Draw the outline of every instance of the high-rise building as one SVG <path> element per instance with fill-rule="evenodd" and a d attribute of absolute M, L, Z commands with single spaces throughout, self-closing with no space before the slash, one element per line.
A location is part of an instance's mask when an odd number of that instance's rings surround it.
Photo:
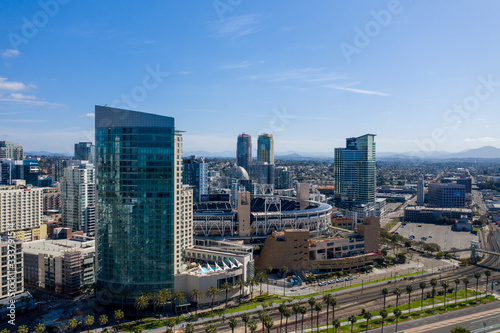
<path fill-rule="evenodd" d="M 95 145 L 94 145 L 90 142 L 79 142 L 74 145 L 74 159 L 76 160 L 89 161 L 90 163 L 95 164 Z"/>
<path fill-rule="evenodd" d="M 22 294 L 24 291 L 23 266 L 23 261 L 22 242 L 16 239 L 9 239 L 9 235 L 0 235 L 0 262 L 2 266 L 0 284 L 0 299 L 11 297 L 14 295 Z M 8 322 L 6 318 L 4 323 Z"/>
<path fill-rule="evenodd" d="M 70 166 L 64 170 L 64 175 L 61 183 L 62 221 L 62 226 L 70 228 L 74 231 L 82 231 L 89 236 L 95 236 L 96 214 L 96 186 L 95 169 L 94 165 L 85 162 L 77 166 Z"/>
<path fill-rule="evenodd" d="M 251 162 L 252 158 L 252 151 L 251 136 L 243 133 L 243 134 L 238 135 L 237 146 L 237 157 L 236 155 L 237 166 L 241 166 L 242 167 L 246 170 L 248 171 L 248 167 Z"/>
<path fill-rule="evenodd" d="M 288 189 L 292 188 L 293 184 L 293 175 L 294 177 L 293 171 L 289 171 L 287 167 L 280 166 L 275 168 L 275 188 L 278 189 Z"/>
<path fill-rule="evenodd" d="M 175 225 L 182 220 L 182 147 L 181 136 L 175 132 L 174 118 L 140 112 L 107 107 L 95 106 L 97 169 L 97 217 L 96 238 L 97 260 L 97 282 L 103 291 L 97 298 L 119 303 L 124 298 L 119 294 L 126 290 L 134 297 L 144 290 L 157 291 L 163 289 L 174 291 L 174 274 L 182 256 L 181 230 Z M 180 226 L 188 229 L 189 223 Z"/>
<path fill-rule="evenodd" d="M 38 160 L 34 159 L 30 159 L 28 160 L 24 160 L 23 162 L 23 166 L 21 179 L 25 180 L 27 185 L 38 186 L 38 179 L 39 173 Z"/>
<path fill-rule="evenodd" d="M 34 159 L 25 160 L 1 159 L 0 162 L 1 173 L 0 178 L 0 184 L 5 185 L 12 185 L 14 180 L 25 180 L 27 185 L 38 186 L 39 184 L 39 178 L 38 180 L 39 173 L 38 160 Z"/>
<path fill-rule="evenodd" d="M 16 160 L 23 160 L 24 156 L 23 148 L 20 144 L 8 141 L 0 141 L 0 159 L 4 158 Z"/>
<path fill-rule="evenodd" d="M 271 134 L 263 134 L 258 136 L 257 153 L 257 161 L 260 162 L 266 162 L 269 164 L 274 164 L 274 150 L 273 135 Z"/>
<path fill-rule="evenodd" d="M 472 180 L 469 176 L 468 178 L 461 178 L 457 180 L 457 184 L 464 185 L 466 190 L 466 193 L 472 193 Z"/>
<path fill-rule="evenodd" d="M 251 164 L 250 163 L 248 172 L 250 179 L 257 183 L 262 184 L 274 185 L 275 181 L 275 164 L 270 164 L 266 162 L 255 162 Z"/>
<path fill-rule="evenodd" d="M 40 226 L 43 222 L 43 188 L 31 188 L 24 186 L 0 186 L 0 233 L 36 228 Z"/>
<path fill-rule="evenodd" d="M 466 190 L 464 185 L 457 184 L 453 183 L 430 183 L 428 186 L 428 201 L 430 205 L 443 208 L 465 207 L 465 194 Z"/>
<path fill-rule="evenodd" d="M 183 163 L 182 180 L 183 184 L 193 186 L 193 198 L 195 202 L 200 202 L 202 195 L 208 194 L 208 167 L 203 158 L 199 158 L 194 155 L 183 159 Z"/>
<path fill-rule="evenodd" d="M 424 204 L 424 182 L 423 177 L 419 177 L 417 185 L 417 205 L 419 206 L 423 206 Z"/>
<path fill-rule="evenodd" d="M 375 134 L 368 134 L 355 138 L 346 138 L 346 148 L 335 148 L 334 169 L 334 183 L 335 187 L 334 191 L 336 200 L 342 206 L 348 209 L 357 211 L 359 220 L 368 215 L 367 212 L 375 210 L 376 176 L 376 148 L 374 140 Z"/>

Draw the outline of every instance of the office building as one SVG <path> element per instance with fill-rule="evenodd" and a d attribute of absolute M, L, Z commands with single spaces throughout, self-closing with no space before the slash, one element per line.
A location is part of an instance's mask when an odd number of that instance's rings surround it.
<path fill-rule="evenodd" d="M 38 186 L 39 169 L 38 164 L 38 160 L 34 159 L 29 159 L 31 160 L 24 160 L 23 163 L 23 170 L 21 179 L 25 180 L 27 185 Z"/>
<path fill-rule="evenodd" d="M 27 185 L 35 186 L 39 186 L 39 173 L 38 160 L 34 159 L 25 160 L 4 159 L 0 160 L 1 173 L 1 177 L 0 181 L 2 185 L 12 185 L 14 182 L 14 180 L 25 180 Z"/>
<path fill-rule="evenodd" d="M 43 220 L 43 188 L 32 188 L 20 185 L 21 186 L 0 186 L 0 233 L 5 233 L 11 231 L 17 231 L 36 228 L 42 224 Z"/>
<path fill-rule="evenodd" d="M 429 204 L 435 207 L 449 208 L 460 207 L 465 207 L 465 186 L 463 185 L 451 183 L 430 183 L 428 186 L 428 200 Z"/>
<path fill-rule="evenodd" d="M 289 171 L 287 167 L 280 166 L 275 168 L 275 180 L 274 184 L 276 189 L 291 189 L 293 186 L 293 178 L 294 176 L 293 171 Z"/>
<path fill-rule="evenodd" d="M 70 239 L 51 239 L 36 241 L 24 244 L 23 248 L 24 260 L 24 276 L 27 285 L 52 291 L 72 295 L 80 293 L 83 287 L 93 284 L 95 281 L 95 240 L 84 237 L 74 236 Z"/>
<path fill-rule="evenodd" d="M 0 299 L 11 297 L 15 294 L 20 294 L 24 292 L 23 265 L 23 258 L 22 247 L 23 245 L 21 241 L 12 238 L 10 243 L 9 241 L 9 236 L 6 234 L 0 234 Z"/>
<path fill-rule="evenodd" d="M 94 145 L 90 142 L 79 142 L 74 145 L 74 159 L 77 160 L 87 161 L 90 163 L 95 164 L 95 145 Z"/>
<path fill-rule="evenodd" d="M 95 169 L 94 165 L 83 161 L 79 166 L 70 166 L 64 170 L 64 175 L 61 184 L 61 200 L 62 226 L 70 228 L 74 231 L 82 231 L 89 236 L 95 236 L 96 212 L 96 186 Z"/>
<path fill-rule="evenodd" d="M 243 133 L 238 136 L 237 145 L 237 157 L 236 155 L 237 166 L 241 166 L 242 167 L 246 170 L 248 170 L 248 167 L 251 162 L 252 158 L 252 151 L 251 136 Z"/>
<path fill-rule="evenodd" d="M 346 148 L 335 148 L 334 171 L 335 198 L 340 207 L 348 209 L 357 212 L 359 220 L 368 215 L 368 212 L 375 210 L 376 176 L 376 148 L 374 140 L 375 134 L 367 134 L 356 138 L 346 138 Z"/>
<path fill-rule="evenodd" d="M 208 166 L 205 162 L 204 158 L 199 158 L 196 156 L 192 156 L 183 159 L 183 163 L 182 180 L 183 184 L 192 186 L 193 190 L 193 200 L 200 203 L 202 195 L 208 194 Z"/>
<path fill-rule="evenodd" d="M 463 215 L 469 219 L 473 219 L 473 213 L 471 209 L 467 208 L 441 208 L 418 206 L 409 206 L 405 208 L 404 215 L 404 221 L 409 222 L 416 222 L 433 223 L 437 221 L 440 217 L 445 217 L 453 219 L 460 219 Z"/>
<path fill-rule="evenodd" d="M 273 135 L 271 134 L 263 134 L 258 136 L 257 151 L 257 161 L 263 163 L 274 164 L 274 150 Z"/>
<path fill-rule="evenodd" d="M 0 141 L 0 159 L 8 159 L 19 160 L 23 160 L 24 156 L 23 147 L 20 145 L 16 143 L 8 141 Z"/>
<path fill-rule="evenodd" d="M 423 206 L 424 204 L 424 182 L 423 177 L 419 177 L 417 187 L 417 205 L 419 206 Z"/>
<path fill-rule="evenodd" d="M 472 180 L 469 176 L 468 178 L 461 178 L 457 180 L 457 184 L 466 186 L 465 187 L 466 193 L 472 193 Z"/>
<path fill-rule="evenodd" d="M 96 229 L 97 269 L 97 283 L 102 290 L 96 298 L 114 302 L 121 302 L 123 297 L 119 294 L 126 290 L 132 293 L 128 300 L 132 300 L 142 291 L 148 290 L 154 292 L 163 289 L 174 291 L 174 274 L 182 254 L 180 239 L 180 230 L 176 226 L 176 222 L 180 220 L 182 211 L 182 144 L 180 135 L 175 133 L 174 118 L 140 112 L 107 107 L 95 106 L 97 168 L 97 201 L 98 223 Z"/>
<path fill-rule="evenodd" d="M 250 163 L 248 172 L 251 180 L 257 183 L 261 184 L 274 185 L 275 181 L 275 164 L 270 164 L 266 162 L 255 162 L 251 164 Z"/>

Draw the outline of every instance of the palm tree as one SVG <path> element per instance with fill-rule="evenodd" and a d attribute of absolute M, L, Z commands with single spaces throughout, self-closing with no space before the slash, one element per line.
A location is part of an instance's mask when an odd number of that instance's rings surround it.
<path fill-rule="evenodd" d="M 255 275 L 256 280 L 258 281 L 260 290 L 259 293 L 262 294 L 262 284 L 265 279 L 265 273 L 261 271 L 258 271 Z"/>
<path fill-rule="evenodd" d="M 11 331 L 6 328 L 5 328 L 1 330 L 0 333 L 11 333 L 9 332 Z"/>
<path fill-rule="evenodd" d="M 399 317 L 400 317 L 402 313 L 401 310 L 400 311 L 397 307 L 393 312 L 393 313 L 396 318 L 396 327 L 395 331 L 397 332 L 397 328 Z"/>
<path fill-rule="evenodd" d="M 488 285 L 489 277 L 491 276 L 491 272 L 490 270 L 486 270 L 484 273 L 486 277 L 486 285 L 485 292 L 486 290 L 486 295 L 487 297 L 487 293 Z"/>
<path fill-rule="evenodd" d="M 264 322 L 264 326 L 267 328 L 268 332 L 269 333 L 270 333 L 270 329 L 274 326 L 274 323 L 269 315 L 268 314 L 265 318 Z"/>
<path fill-rule="evenodd" d="M 289 270 L 287 266 L 283 266 L 281 269 L 281 272 L 284 276 L 284 284 L 283 282 L 284 290 L 284 295 L 283 293 L 284 297 L 286 292 L 285 286 L 286 282 L 286 276 Z"/>
<path fill-rule="evenodd" d="M 35 332 L 40 333 L 46 332 L 45 331 L 45 327 L 42 323 L 38 323 L 35 327 Z"/>
<path fill-rule="evenodd" d="M 175 305 L 174 309 L 175 313 L 177 312 L 177 308 L 179 304 L 183 304 L 186 300 L 186 295 L 182 292 L 178 292 L 174 294 L 171 297 L 173 305 Z"/>
<path fill-rule="evenodd" d="M 237 327 L 238 323 L 238 322 L 235 317 L 232 317 L 229 321 L 229 326 L 231 329 L 232 333 L 234 333 L 234 329 Z"/>
<path fill-rule="evenodd" d="M 251 333 L 254 333 L 257 329 L 257 325 L 255 321 L 255 320 L 252 319 L 249 323 L 249 329 Z"/>
<path fill-rule="evenodd" d="M 17 333 L 28 333 L 29 331 L 28 327 L 26 325 L 22 325 L 18 328 Z"/>
<path fill-rule="evenodd" d="M 166 306 L 168 302 L 172 302 L 172 298 L 173 296 L 170 290 L 165 288 L 160 290 L 159 293 L 162 297 L 164 301 L 164 302 L 162 305 L 164 312 L 166 307 Z"/>
<path fill-rule="evenodd" d="M 455 278 L 454 281 L 455 285 L 456 283 L 455 294 L 455 305 L 457 301 L 457 293 L 460 282 L 461 282 L 459 278 Z"/>
<path fill-rule="evenodd" d="M 273 269 L 273 268 L 271 264 L 267 264 L 265 267 L 265 271 L 267 276 L 267 280 L 269 280 L 269 275 L 272 273 Z M 269 282 L 267 285 L 267 293 L 269 293 Z"/>
<path fill-rule="evenodd" d="M 287 333 L 288 325 L 288 319 L 292 314 L 290 309 L 288 308 L 286 308 L 286 310 L 283 315 L 284 315 L 286 319 L 285 328 L 285 333 Z"/>
<path fill-rule="evenodd" d="M 216 333 L 217 331 L 216 327 L 212 324 L 210 324 L 205 328 L 205 332 L 208 333 Z"/>
<path fill-rule="evenodd" d="M 194 325 L 191 323 L 187 323 L 189 324 L 186 324 L 184 331 L 184 333 L 194 333 Z"/>
<path fill-rule="evenodd" d="M 124 302 L 125 304 L 127 299 L 132 293 L 133 292 L 129 289 L 124 289 L 120 291 L 120 295 L 122 295 L 121 304 L 121 309 L 123 312 Z"/>
<path fill-rule="evenodd" d="M 264 322 L 266 318 L 268 315 L 268 314 L 267 310 L 263 309 L 265 310 L 260 310 L 258 314 L 259 320 L 261 321 L 262 325 L 262 331 L 264 331 Z"/>
<path fill-rule="evenodd" d="M 301 323 L 301 330 L 303 333 L 304 316 L 307 312 L 308 311 L 306 307 L 304 306 L 300 306 L 300 312 L 302 316 Z"/>
<path fill-rule="evenodd" d="M 381 333 L 383 333 L 383 330 L 386 317 L 387 319 L 388 313 L 385 309 L 384 309 L 380 311 L 379 315 L 381 316 L 382 320 L 382 326 Z"/>
<path fill-rule="evenodd" d="M 348 318 L 348 320 L 351 324 L 351 333 L 353 332 L 353 325 L 356 323 L 357 319 L 355 315 L 350 315 Z"/>
<path fill-rule="evenodd" d="M 241 302 L 243 294 L 244 289 L 248 284 L 245 280 L 241 279 L 240 279 L 236 281 L 236 286 L 239 288 L 240 292 L 239 303 L 241 306 Z"/>
<path fill-rule="evenodd" d="M 310 304 L 311 318 L 311 330 L 313 326 L 313 310 L 316 303 L 316 302 L 314 298 L 315 297 L 310 297 L 308 301 L 309 306 Z"/>
<path fill-rule="evenodd" d="M 317 313 L 317 332 L 319 333 L 319 314 L 321 310 L 322 312 L 322 304 L 319 302 L 315 304 L 315 310 Z"/>
<path fill-rule="evenodd" d="M 339 319 L 334 319 L 332 323 L 332 324 L 334 328 L 334 333 L 337 333 L 337 329 L 341 326 L 341 323 Z"/>
<path fill-rule="evenodd" d="M 421 312 L 423 309 L 423 302 L 424 294 L 424 290 L 426 287 L 426 283 L 425 281 L 421 281 L 419 285 L 419 286 L 421 290 Z"/>
<path fill-rule="evenodd" d="M 366 311 L 363 316 L 366 321 L 366 328 L 365 332 L 367 333 L 367 332 L 369 325 L 369 320 L 371 320 L 372 316 L 372 314 L 370 312 Z"/>
<path fill-rule="evenodd" d="M 214 298 L 219 297 L 221 293 L 222 292 L 218 289 L 214 287 L 211 287 L 207 289 L 206 294 L 207 297 L 211 298 L 211 302 L 212 318 L 213 316 Z"/>
<path fill-rule="evenodd" d="M 282 328 L 282 322 L 284 313 L 287 309 L 287 307 L 285 303 L 281 303 L 279 306 L 278 310 L 280 314 L 280 332 Z"/>
<path fill-rule="evenodd" d="M 203 292 L 198 289 L 194 289 L 190 291 L 189 295 L 189 299 L 197 305 L 196 310 L 196 315 L 198 312 L 199 307 L 199 303 L 203 298 Z"/>
<path fill-rule="evenodd" d="M 247 333 L 247 326 L 250 320 L 250 315 L 246 312 L 242 314 L 241 318 L 245 326 L 245 333 Z"/>
<path fill-rule="evenodd" d="M 446 294 L 449 287 L 449 282 L 445 280 L 444 279 L 441 283 L 441 287 L 443 288 L 444 292 L 444 306 L 446 306 Z"/>
<path fill-rule="evenodd" d="M 95 320 L 94 316 L 90 315 L 87 315 L 84 320 L 84 326 L 87 326 L 87 331 L 89 331 L 90 327 L 91 326 L 93 325 Z"/>
<path fill-rule="evenodd" d="M 172 317 L 174 318 L 169 318 L 166 323 L 166 326 L 169 327 L 170 330 L 173 331 L 173 328 L 177 325 L 178 321 L 176 317 Z"/>
<path fill-rule="evenodd" d="M 478 292 L 478 288 L 479 280 L 481 276 L 481 273 L 480 272 L 476 272 L 474 275 L 474 276 L 476 279 L 476 299 L 477 301 Z"/>
<path fill-rule="evenodd" d="M 147 296 L 140 294 L 142 295 L 137 296 L 134 306 L 138 311 L 142 311 L 146 309 L 149 305 L 149 300 Z M 142 318 L 141 319 L 142 321 Z"/>
<path fill-rule="evenodd" d="M 233 285 L 231 283 L 227 282 L 226 282 L 221 285 L 222 290 L 226 291 L 225 292 L 225 307 L 227 308 L 228 297 L 228 293 L 233 291 Z"/>
<path fill-rule="evenodd" d="M 396 309 L 398 306 L 399 295 L 400 297 L 402 293 L 400 289 L 399 288 L 395 288 L 393 292 L 394 295 L 396 295 Z"/>
<path fill-rule="evenodd" d="M 411 305 L 410 307 L 411 299 L 411 294 L 413 290 L 413 286 L 410 284 L 406 286 L 406 291 L 408 295 L 409 299 L 408 307 L 409 313 L 410 314 L 411 312 Z"/>
<path fill-rule="evenodd" d="M 432 295 L 433 305 L 433 310 L 434 308 L 435 295 L 436 291 L 435 293 L 435 288 L 437 285 L 437 280 L 438 279 L 434 278 L 430 280 L 430 283 L 432 287 L 432 292 L 431 290 Z"/>
<path fill-rule="evenodd" d="M 108 318 L 105 314 L 101 314 L 103 315 L 99 316 L 99 320 L 98 318 L 99 324 L 103 326 L 107 324 L 108 320 Z"/>
<path fill-rule="evenodd" d="M 386 306 L 386 298 L 389 293 L 389 292 L 388 288 L 384 288 L 383 287 L 382 292 L 384 299 L 384 305 L 383 307 L 385 310 Z"/>
<path fill-rule="evenodd" d="M 326 323 L 327 327 L 326 330 L 328 333 L 328 329 L 329 315 L 328 317 L 329 312 L 330 300 L 333 296 L 331 294 L 327 294 L 323 296 L 323 303 L 324 301 L 327 307 L 326 319 Z"/>
<path fill-rule="evenodd" d="M 469 283 L 470 282 L 468 278 L 465 278 L 461 281 L 464 283 L 465 287 L 465 292 L 466 300 L 467 302 L 467 287 Z"/>
<path fill-rule="evenodd" d="M 253 294 L 254 285 L 255 287 L 258 283 L 257 284 L 257 280 L 255 276 L 251 278 L 248 278 L 247 281 L 248 286 L 250 286 L 251 290 L 251 294 Z"/>
<path fill-rule="evenodd" d="M 114 312 L 114 318 L 117 322 L 119 325 L 119 321 L 124 317 L 124 314 L 122 310 L 119 309 Z"/>
<path fill-rule="evenodd" d="M 335 320 L 335 308 L 337 304 L 337 299 L 332 296 L 330 299 L 329 304 L 332 308 L 332 320 Z M 327 319 L 328 321 L 328 318 Z"/>
<path fill-rule="evenodd" d="M 295 331 L 297 331 L 298 315 L 298 314 L 300 311 L 300 304 L 298 303 L 294 303 L 292 306 L 292 310 L 295 315 Z"/>

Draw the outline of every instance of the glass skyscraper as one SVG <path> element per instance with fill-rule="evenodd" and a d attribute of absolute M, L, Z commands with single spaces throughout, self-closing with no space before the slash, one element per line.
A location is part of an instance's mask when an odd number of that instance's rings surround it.
<path fill-rule="evenodd" d="M 274 164 L 274 150 L 273 135 L 271 134 L 263 134 L 258 136 L 257 158 L 258 162 L 266 162 L 270 164 Z"/>
<path fill-rule="evenodd" d="M 96 235 L 97 259 L 97 282 L 101 291 L 99 299 L 115 302 L 121 300 L 124 289 L 130 292 L 130 299 L 144 290 L 156 291 L 165 288 L 174 291 L 175 251 L 175 203 L 176 191 L 181 191 L 176 180 L 177 173 L 179 180 L 182 166 L 180 159 L 176 159 L 176 150 L 181 150 L 180 142 L 176 147 L 174 122 L 174 118 L 107 107 L 95 106 L 97 171 L 97 212 Z"/>
<path fill-rule="evenodd" d="M 248 167 L 251 162 L 252 156 L 252 151 L 251 136 L 247 134 L 240 134 L 239 136 L 238 134 L 237 145 L 237 156 L 236 158 L 237 162 L 237 166 L 241 166 L 242 167 L 247 171 L 248 171 Z"/>
<path fill-rule="evenodd" d="M 88 161 L 93 164 L 95 164 L 95 145 L 94 145 L 90 142 L 79 142 L 74 145 L 74 159 L 77 160 L 84 160 Z"/>
<path fill-rule="evenodd" d="M 346 148 L 335 148 L 334 169 L 334 183 L 335 187 L 334 191 L 336 200 L 346 206 L 358 206 L 358 212 L 360 205 L 366 213 L 366 211 L 375 209 L 376 175 L 376 153 L 374 138 L 375 134 L 368 134 L 355 138 L 346 138 Z"/>

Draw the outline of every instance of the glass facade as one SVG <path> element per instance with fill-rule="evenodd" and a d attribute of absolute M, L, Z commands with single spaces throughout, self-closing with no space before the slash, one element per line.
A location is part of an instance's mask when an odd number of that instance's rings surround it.
<path fill-rule="evenodd" d="M 241 134 L 238 136 L 237 143 L 237 166 L 241 166 L 242 167 L 247 171 L 248 171 L 248 167 L 251 162 L 252 154 L 251 136 L 247 134 Z"/>
<path fill-rule="evenodd" d="M 274 154 L 273 139 L 273 135 L 271 134 L 263 134 L 258 136 L 257 158 L 258 162 L 266 162 L 270 164 L 274 164 Z"/>
<path fill-rule="evenodd" d="M 97 223 L 96 227 L 97 265 L 97 281 L 99 286 L 113 295 L 118 295 L 126 289 L 130 290 L 133 296 L 144 290 L 158 290 L 167 288 L 173 291 L 174 281 L 175 185 L 174 122 L 173 118 L 132 111 L 96 106 L 97 198 Z"/>

